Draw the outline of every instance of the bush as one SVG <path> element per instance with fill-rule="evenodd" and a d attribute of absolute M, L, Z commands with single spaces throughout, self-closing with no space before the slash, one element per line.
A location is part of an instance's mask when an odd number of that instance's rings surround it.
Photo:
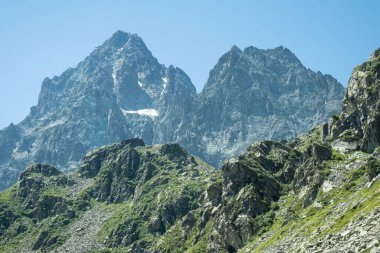
<path fill-rule="evenodd" d="M 377 176 L 379 173 L 380 175 L 380 162 L 379 160 L 374 158 L 370 158 L 366 165 L 364 165 L 364 168 L 367 175 L 369 179 L 370 180 L 371 180 Z"/>

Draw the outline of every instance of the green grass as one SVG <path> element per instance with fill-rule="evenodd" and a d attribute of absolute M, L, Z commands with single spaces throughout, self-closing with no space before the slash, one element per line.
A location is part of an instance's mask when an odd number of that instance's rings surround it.
<path fill-rule="evenodd" d="M 132 183 L 139 187 L 138 190 L 139 194 L 129 201 L 119 204 L 108 204 L 104 206 L 100 205 L 105 210 L 114 212 L 112 216 L 105 224 L 98 233 L 99 241 L 103 241 L 110 237 L 113 231 L 117 230 L 119 234 L 127 234 L 131 225 L 124 225 L 128 220 L 128 224 L 137 224 L 136 233 L 138 233 L 138 241 L 146 245 L 154 245 L 162 237 L 158 234 L 151 233 L 149 229 L 149 221 L 146 217 L 159 217 L 166 207 L 174 206 L 177 200 L 184 199 L 188 202 L 190 210 L 198 208 L 198 197 L 207 187 L 212 182 L 216 182 L 221 180 L 221 176 L 220 172 L 216 172 L 212 167 L 197 158 L 194 158 L 197 164 L 196 168 L 186 162 L 180 166 L 168 157 L 160 155 L 160 146 L 152 147 L 140 147 L 136 148 L 144 161 L 149 159 L 145 156 L 154 157 L 148 160 L 156 167 L 153 177 L 141 185 L 137 181 Z M 174 231 L 178 228 L 177 220 L 181 217 L 174 217 L 174 224 L 164 223 L 165 231 Z M 106 174 L 110 167 L 103 166 L 99 174 L 99 178 Z M 173 236 L 166 238 L 168 244 L 177 243 L 173 250 L 178 248 L 179 241 L 175 240 L 169 243 Z M 167 250 L 171 247 L 167 246 L 166 248 L 162 248 L 162 250 Z M 111 238 L 110 243 L 114 243 Z M 138 174 L 143 172 L 137 171 Z"/>
<path fill-rule="evenodd" d="M 206 224 L 205 229 L 204 227 L 200 233 L 200 237 L 194 245 L 191 245 L 195 238 L 194 238 L 198 231 L 199 230 L 195 230 L 193 233 L 193 236 L 187 242 L 188 247 L 186 251 L 188 253 L 200 253 L 207 252 L 206 250 L 208 247 L 208 238 L 210 237 L 212 230 L 213 222 L 211 221 Z"/>
<path fill-rule="evenodd" d="M 341 153 L 333 149 L 332 152 L 331 160 L 334 161 L 342 161 L 346 159 L 347 157 L 347 155 Z"/>
<path fill-rule="evenodd" d="M 308 147 L 312 145 L 314 143 L 319 143 L 321 142 L 320 139 L 321 130 L 322 126 L 316 126 L 318 127 L 314 127 L 309 133 L 302 137 L 301 138 L 301 144 L 296 147 L 297 150 L 301 152 L 302 152 L 306 151 Z"/>
<path fill-rule="evenodd" d="M 299 207 L 296 203 L 296 196 L 283 196 L 280 200 L 280 211 L 276 212 L 276 216 L 273 224 L 269 230 L 274 233 L 256 248 L 251 252 L 262 252 L 283 240 L 286 240 L 287 233 L 292 233 L 303 238 L 307 238 L 314 235 L 315 231 L 319 230 L 318 237 L 323 238 L 326 234 L 337 233 L 346 227 L 349 223 L 362 217 L 373 211 L 375 207 L 380 206 L 380 182 L 379 180 L 369 188 L 361 186 L 367 181 L 363 167 L 350 171 L 347 177 L 349 180 L 340 187 L 332 190 L 326 193 L 320 191 L 317 197 L 317 201 L 322 203 L 322 208 L 316 208 L 311 205 L 304 209 Z M 348 205 L 347 210 L 343 213 L 339 213 L 336 208 L 343 204 Z M 286 210 L 292 210 L 291 212 L 287 211 L 287 215 L 280 215 Z M 251 244 L 247 246 L 247 248 L 258 240 L 256 237 Z M 330 225 L 324 229 L 320 230 L 323 225 Z M 288 216 L 288 223 L 284 223 L 286 216 Z M 244 252 L 244 248 L 241 252 Z"/>
<path fill-rule="evenodd" d="M 15 195 L 16 188 L 17 187 L 13 186 L 12 187 L 2 192 L 0 192 L 0 203 L 7 204 L 13 203 Z"/>
<path fill-rule="evenodd" d="M 183 237 L 184 233 L 181 226 L 180 222 L 178 222 L 159 239 L 156 247 L 159 252 L 172 253 L 179 252 L 196 253 L 200 253 L 207 252 L 208 244 L 208 239 L 210 235 L 212 230 L 213 220 L 211 220 L 207 223 L 203 229 L 199 230 L 200 222 L 201 218 L 199 208 L 193 212 L 196 218 L 196 224 L 192 228 L 190 232 L 185 234 L 185 238 Z"/>
<path fill-rule="evenodd" d="M 355 141 L 357 138 L 357 133 L 354 129 L 350 128 L 350 129 L 345 130 L 339 138 L 343 141 Z"/>
<path fill-rule="evenodd" d="M 118 204 L 112 204 L 106 205 L 105 203 L 101 202 L 95 202 L 93 205 L 94 208 L 100 208 L 102 211 L 107 212 L 112 212 L 113 214 L 106 222 L 101 228 L 98 234 L 99 241 L 104 241 L 106 238 L 112 231 L 114 229 L 120 224 L 124 222 L 129 216 L 131 209 L 131 202 L 122 203 Z"/>
<path fill-rule="evenodd" d="M 369 178 L 371 180 L 376 177 L 376 176 L 380 174 L 380 160 L 378 159 L 371 158 L 364 166 L 364 168 L 363 168 L 366 174 Z"/>

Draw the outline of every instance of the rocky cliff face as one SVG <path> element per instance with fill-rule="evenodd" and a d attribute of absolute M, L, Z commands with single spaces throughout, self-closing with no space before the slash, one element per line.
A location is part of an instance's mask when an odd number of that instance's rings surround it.
<path fill-rule="evenodd" d="M 258 252 L 379 252 L 380 210 L 380 147 L 376 143 L 377 135 L 365 134 L 349 136 L 338 134 L 342 126 L 355 127 L 358 133 L 365 133 L 377 116 L 376 105 L 380 97 L 373 98 L 374 104 L 368 102 L 366 92 L 359 93 L 350 101 L 350 94 L 345 97 L 344 108 L 361 104 L 362 121 L 351 121 L 352 117 L 346 117 L 346 110 L 331 120 L 329 125 L 316 126 L 309 133 L 287 142 L 265 141 L 251 145 L 244 154 L 225 162 L 220 170 L 216 170 L 188 153 L 178 144 L 147 145 L 140 139 L 132 139 L 100 148 L 87 154 L 75 172 L 63 173 L 51 166 L 38 164 L 31 166 L 22 173 L 18 183 L 0 195 L 0 252 L 7 252 L 98 252 L 207 252 L 211 253 Z M 374 87 L 376 95 L 380 87 L 375 85 L 379 78 L 376 74 L 374 81 L 365 83 L 362 88 Z M 360 145 L 365 135 L 368 143 L 374 143 L 373 153 Z M 351 79 L 347 94 L 359 84 Z M 355 149 L 347 148 L 352 141 L 359 144 Z"/>
<path fill-rule="evenodd" d="M 21 170 L 31 162 L 47 163 L 62 170 L 73 169 L 85 153 L 95 147 L 135 137 L 142 138 L 147 144 L 177 142 L 211 164 L 218 166 L 226 159 L 243 152 L 249 144 L 259 140 L 268 139 L 280 140 L 289 138 L 308 129 L 339 110 L 344 88 L 332 77 L 306 69 L 289 50 L 281 47 L 271 50 L 261 50 L 251 47 L 242 51 L 235 46 L 222 57 L 212 71 L 204 90 L 198 95 L 189 77 L 181 70 L 172 66 L 166 67 L 158 62 L 137 35 L 118 31 L 112 37 L 97 48 L 75 68 L 70 68 L 60 75 L 43 81 L 37 106 L 32 107 L 30 114 L 18 125 L 11 125 L 0 132 L 0 190 L 15 182 Z"/>
<path fill-rule="evenodd" d="M 379 124 L 379 101 L 380 95 L 379 76 L 379 48 L 370 57 L 368 61 L 355 68 L 349 82 L 344 100 L 341 114 L 332 117 L 327 124 L 314 129 L 307 135 L 293 141 L 288 145 L 303 153 L 302 164 L 296 168 L 292 184 L 293 190 L 282 196 L 278 202 L 279 207 L 270 229 L 245 246 L 241 252 L 378 252 L 380 239 L 379 235 L 380 227 L 379 217 L 380 169 Z"/>
<path fill-rule="evenodd" d="M 210 183 L 220 181 L 220 175 L 216 170 L 197 158 L 188 154 L 179 144 L 169 144 L 148 146 L 140 139 L 132 139 L 116 144 L 103 147 L 86 155 L 77 172 L 66 174 L 48 165 L 36 164 L 26 169 L 21 175 L 18 183 L 8 190 L 0 194 L 0 236 L 2 241 L 1 252 L 9 251 L 70 252 L 93 252 L 97 249 L 106 248 L 130 248 L 137 252 L 147 252 L 165 232 L 171 229 L 175 223 L 199 207 L 198 198 Z M 13 240 L 19 237 L 24 238 L 18 246 L 10 245 Z"/>
<path fill-rule="evenodd" d="M 30 114 L 26 119 L 16 126 L 12 125 L 0 132 L 0 145 L 2 152 L 0 159 L 0 189 L 4 189 L 16 180 L 22 168 L 31 162 L 49 163 L 58 168 L 66 170 L 74 167 L 86 152 L 96 147 L 134 137 L 141 137 L 148 143 L 152 143 L 155 138 L 166 142 L 167 137 L 155 137 L 155 125 L 161 123 L 166 126 L 161 128 L 159 136 L 167 136 L 176 129 L 190 109 L 189 105 L 196 94 L 195 88 L 185 73 L 181 70 L 172 66 L 168 68 L 158 62 L 147 48 L 141 38 L 136 35 L 118 31 L 102 45 L 94 50 L 85 60 L 79 63 L 77 67 L 66 70 L 62 75 L 48 78 L 43 81 L 37 106 L 31 108 Z"/>
<path fill-rule="evenodd" d="M 160 252 L 170 252 L 182 247 L 178 252 L 188 251 L 195 252 L 374 252 L 379 251 L 380 231 L 379 213 L 380 171 L 380 149 L 377 141 L 378 134 L 370 134 L 377 131 L 373 123 L 377 121 L 379 96 L 378 75 L 372 71 L 377 65 L 374 61 L 377 55 L 377 49 L 368 62 L 356 68 L 350 81 L 343 107 L 343 111 L 340 115 L 332 117 L 329 124 L 316 127 L 307 134 L 286 143 L 266 141 L 249 147 L 246 153 L 225 163 L 222 168 L 223 181 L 211 185 L 200 197 L 200 218 L 190 231 L 188 227 L 180 223 L 174 231 L 168 231 L 158 246 Z M 362 76 L 370 75 L 373 79 L 356 79 L 359 70 Z M 361 143 L 374 143 L 371 149 Z M 183 237 L 180 232 L 189 234 L 194 236 Z M 351 93 L 360 86 L 360 92 Z M 347 108 L 356 108 L 347 114 Z M 372 67 L 363 70 L 363 65 Z"/>
<path fill-rule="evenodd" d="M 368 62 L 363 63 L 354 69 L 352 76 L 349 81 L 349 85 L 344 98 L 341 116 L 331 119 L 330 131 L 334 137 L 339 137 L 340 140 L 349 142 L 353 148 L 358 148 L 367 152 L 373 152 L 376 147 L 380 145 L 380 103 L 379 99 L 380 95 L 380 83 L 379 79 L 380 75 L 380 49 L 377 49 L 371 56 Z"/>
<path fill-rule="evenodd" d="M 203 90 L 198 97 L 198 105 L 190 122 L 184 128 L 193 130 L 192 134 L 183 134 L 178 141 L 183 144 L 192 152 L 214 165 L 218 165 L 226 159 L 241 153 L 252 143 L 269 139 L 278 141 L 288 139 L 308 130 L 312 127 L 325 121 L 332 114 L 339 112 L 344 91 L 343 87 L 331 76 L 313 72 L 305 67 L 290 50 L 282 47 L 266 50 L 262 50 L 252 47 L 242 50 L 235 46 L 231 50 L 221 57 L 216 65 L 210 72 L 209 78 Z"/>

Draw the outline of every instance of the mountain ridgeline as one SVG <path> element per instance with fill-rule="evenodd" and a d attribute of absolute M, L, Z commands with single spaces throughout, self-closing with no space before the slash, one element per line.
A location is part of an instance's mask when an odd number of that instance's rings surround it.
<path fill-rule="evenodd" d="M 368 62 L 355 68 L 346 92 L 341 113 L 331 117 L 327 123 L 315 127 L 308 133 L 285 142 L 265 141 L 250 145 L 244 154 L 226 161 L 218 171 L 200 159 L 190 154 L 178 144 L 166 144 L 146 145 L 142 139 L 131 139 L 103 147 L 87 153 L 75 170 L 69 173 L 64 173 L 49 165 L 34 164 L 21 173 L 18 183 L 0 193 L 0 252 L 103 252 L 162 253 L 190 252 L 194 253 L 303 252 L 376 252 L 380 251 L 380 135 L 380 48 L 373 53 Z"/>
<path fill-rule="evenodd" d="M 0 131 L 0 189 L 4 189 L 16 181 L 20 173 L 29 163 L 46 163 L 63 170 L 69 170 L 76 167 L 84 154 L 94 148 L 131 138 L 141 138 L 148 144 L 178 143 L 210 164 L 217 167 L 225 160 L 241 153 L 252 143 L 265 139 L 278 140 L 288 139 L 306 131 L 316 124 L 326 121 L 329 116 L 339 112 L 345 89 L 333 77 L 306 69 L 293 53 L 282 47 L 266 50 L 249 47 L 242 51 L 235 46 L 221 57 L 213 69 L 202 92 L 198 94 L 190 79 L 181 69 L 160 64 L 137 35 L 118 31 L 75 67 L 67 70 L 59 76 L 47 78 L 43 81 L 37 105 L 31 108 L 30 114 L 19 124 L 10 126 Z"/>

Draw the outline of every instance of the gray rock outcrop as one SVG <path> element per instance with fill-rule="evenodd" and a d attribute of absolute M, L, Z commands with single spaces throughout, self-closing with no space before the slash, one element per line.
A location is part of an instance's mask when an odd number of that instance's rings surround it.
<path fill-rule="evenodd" d="M 367 152 L 373 152 L 376 147 L 380 145 L 380 103 L 379 99 L 380 95 L 380 49 L 378 49 L 373 52 L 368 61 L 356 67 L 350 79 L 343 103 L 342 112 L 339 117 L 331 120 L 330 130 L 333 137 L 339 137 L 340 140 L 356 144 L 357 148 Z"/>
<path fill-rule="evenodd" d="M 189 151 L 199 156 L 213 165 L 218 166 L 225 160 L 242 153 L 252 143 L 265 140 L 285 140 L 307 131 L 314 126 L 323 122 L 331 115 L 340 111 L 344 88 L 331 76 L 307 69 L 291 51 L 283 47 L 266 50 L 249 47 L 242 50 L 235 46 L 231 50 L 221 57 L 211 72 L 204 88 L 197 98 L 197 106 L 194 114 L 188 123 L 182 127 L 182 134 L 176 141 L 183 144 Z"/>

